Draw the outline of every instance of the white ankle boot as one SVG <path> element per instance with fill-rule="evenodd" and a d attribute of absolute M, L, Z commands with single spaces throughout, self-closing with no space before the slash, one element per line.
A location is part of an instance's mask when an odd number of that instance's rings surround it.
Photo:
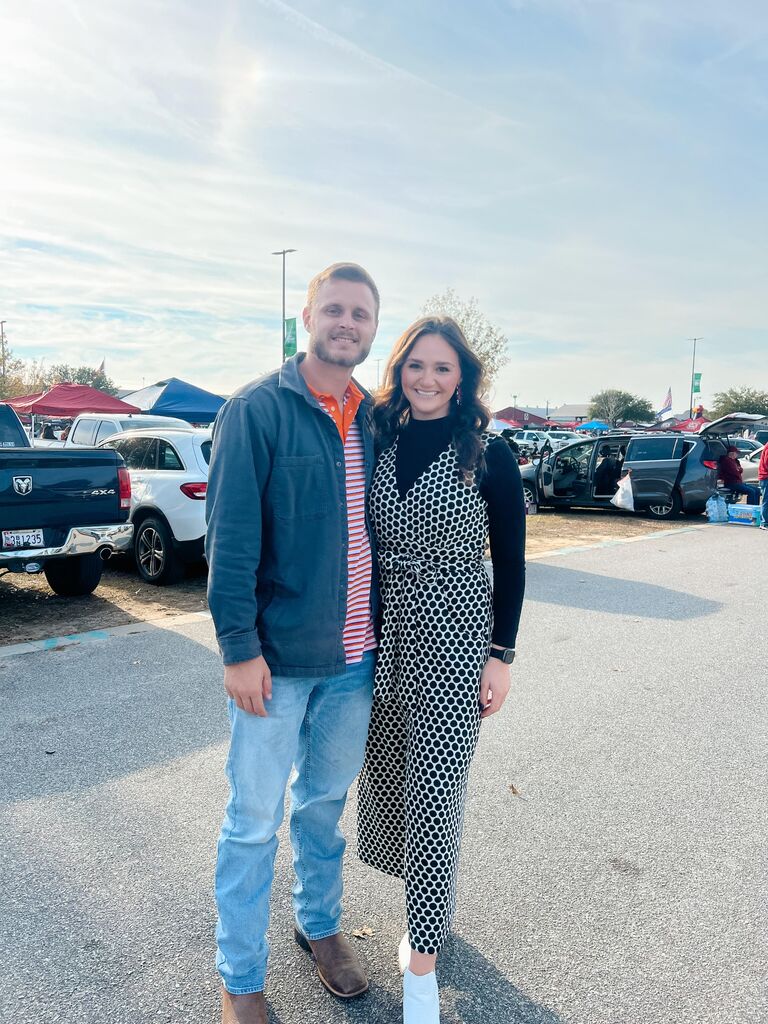
<path fill-rule="evenodd" d="M 406 970 L 403 979 L 403 1024 L 440 1024 L 439 1003 L 439 993 L 435 972 L 421 976 L 412 974 L 410 970 Z"/>
<path fill-rule="evenodd" d="M 411 949 L 408 932 L 406 932 L 401 941 L 398 948 L 398 962 L 401 975 L 403 975 L 408 968 L 410 963 Z"/>

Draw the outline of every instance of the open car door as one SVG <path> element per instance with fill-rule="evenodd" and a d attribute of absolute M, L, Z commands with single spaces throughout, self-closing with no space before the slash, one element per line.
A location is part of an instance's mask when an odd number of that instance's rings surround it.
<path fill-rule="evenodd" d="M 633 437 L 629 441 L 622 470 L 630 470 L 635 508 L 647 510 L 657 518 L 668 518 L 680 512 L 680 499 L 677 487 L 683 459 L 696 443 L 682 436 L 645 434 Z"/>

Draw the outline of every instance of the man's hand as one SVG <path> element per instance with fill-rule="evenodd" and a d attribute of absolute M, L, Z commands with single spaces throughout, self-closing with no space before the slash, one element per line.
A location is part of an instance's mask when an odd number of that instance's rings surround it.
<path fill-rule="evenodd" d="M 272 679 L 270 670 L 263 656 L 259 657 L 225 667 L 224 674 L 224 686 L 227 693 L 243 711 L 263 717 L 268 717 L 264 702 L 272 699 Z"/>
<path fill-rule="evenodd" d="M 510 666 L 495 658 L 488 658 L 482 672 L 480 686 L 480 702 L 483 709 L 481 716 L 484 719 L 499 711 L 505 700 L 510 688 Z"/>

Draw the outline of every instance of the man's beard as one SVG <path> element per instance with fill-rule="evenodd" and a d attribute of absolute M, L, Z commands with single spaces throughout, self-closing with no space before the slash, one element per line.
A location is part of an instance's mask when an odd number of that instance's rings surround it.
<path fill-rule="evenodd" d="M 351 368 L 360 364 L 366 359 L 370 351 L 370 347 L 363 349 L 359 345 L 347 353 L 331 351 L 323 339 L 312 338 L 309 345 L 309 349 L 317 358 L 326 363 L 347 368 Z"/>

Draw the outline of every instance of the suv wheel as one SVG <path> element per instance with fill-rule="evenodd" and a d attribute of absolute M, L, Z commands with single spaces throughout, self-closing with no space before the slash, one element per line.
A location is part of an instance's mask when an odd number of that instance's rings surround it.
<path fill-rule="evenodd" d="M 183 574 L 183 564 L 174 549 L 172 536 L 167 524 L 158 518 L 151 517 L 142 521 L 135 533 L 134 548 L 136 564 L 140 575 L 146 582 L 156 585 L 166 585 L 178 582 Z"/>
<path fill-rule="evenodd" d="M 70 597 L 90 595 L 100 583 L 104 563 L 98 553 L 89 554 L 51 560 L 44 565 L 43 571 L 50 587 L 57 595 Z"/>
<path fill-rule="evenodd" d="M 649 506 L 647 510 L 647 514 L 651 519 L 664 520 L 675 518 L 680 514 L 681 508 L 681 500 L 678 492 L 673 492 L 670 499 L 662 503 L 657 503 Z"/>
<path fill-rule="evenodd" d="M 526 500 L 529 504 L 538 504 L 537 498 L 533 489 L 530 484 L 523 482 L 523 493 Z"/>

